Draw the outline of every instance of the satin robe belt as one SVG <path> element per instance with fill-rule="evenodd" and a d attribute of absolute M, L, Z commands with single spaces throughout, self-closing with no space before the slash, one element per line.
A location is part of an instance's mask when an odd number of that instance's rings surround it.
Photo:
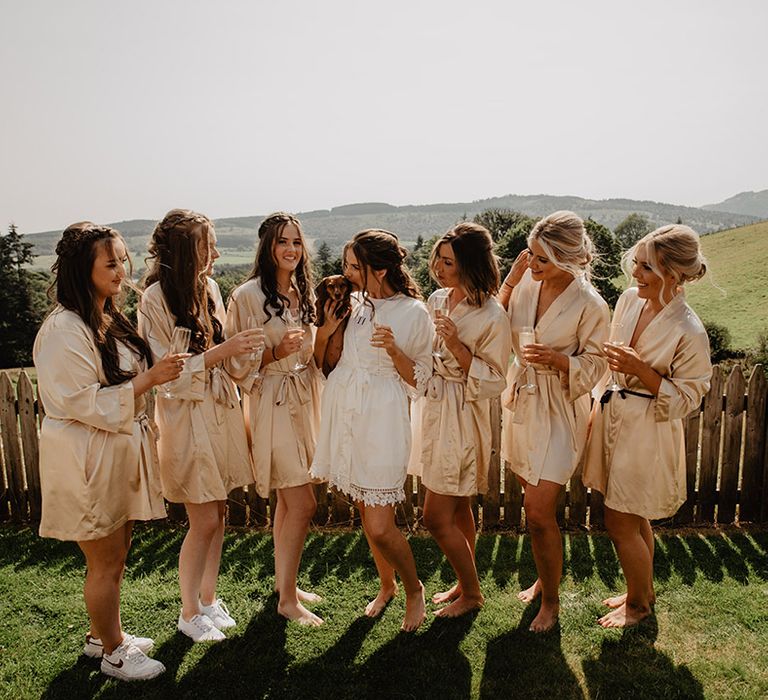
<path fill-rule="evenodd" d="M 442 400 L 444 392 L 444 386 L 446 382 L 457 384 L 461 386 L 461 404 L 463 410 L 465 403 L 465 380 L 462 378 L 448 377 L 438 374 L 433 374 L 427 382 L 426 393 L 427 398 L 431 401 L 438 402 Z"/>
<path fill-rule="evenodd" d="M 399 375 L 394 369 L 388 368 L 380 368 L 355 367 L 348 371 L 349 376 L 348 383 L 351 388 L 347 395 L 346 409 L 360 415 L 363 413 L 363 405 L 364 397 L 370 385 L 370 378 L 373 376 L 380 376 L 395 379 L 399 379 Z"/>
<path fill-rule="evenodd" d="M 288 398 L 289 392 L 295 399 L 297 404 L 302 405 L 308 403 L 311 399 L 311 393 L 308 367 L 305 367 L 300 370 L 294 370 L 286 371 L 269 365 L 261 371 L 266 376 L 282 376 L 276 395 L 275 405 L 280 406 L 284 405 Z"/>
<path fill-rule="evenodd" d="M 159 463 L 159 454 L 157 450 L 157 441 L 159 436 L 154 423 L 145 412 L 134 417 L 134 422 L 139 423 L 141 430 L 149 433 L 149 454 L 146 453 L 146 441 L 142 439 L 141 444 L 141 455 L 148 469 L 154 469 Z"/>
<path fill-rule="evenodd" d="M 538 376 L 554 376 L 559 377 L 560 371 L 546 368 L 540 369 L 534 366 L 536 391 L 533 395 L 517 386 L 517 380 L 525 377 L 525 367 L 521 366 L 522 372 L 516 376 L 512 402 L 513 418 L 513 423 L 522 424 L 527 422 L 529 412 L 535 412 L 542 409 L 548 414 L 550 401 L 557 400 L 550 396 L 549 381 L 538 381 Z M 566 404 L 564 414 L 570 430 L 572 449 L 576 450 L 576 419 L 573 407 L 568 405 L 568 401 L 563 395 L 562 399 Z M 538 429 L 537 442 L 543 445 L 547 445 L 551 434 L 550 420 L 543 420 Z"/>
<path fill-rule="evenodd" d="M 239 404 L 239 398 L 234 383 L 229 378 L 225 371 L 219 366 L 209 367 L 212 394 L 216 404 L 229 408 L 233 408 Z M 219 417 L 217 412 L 217 418 Z"/>

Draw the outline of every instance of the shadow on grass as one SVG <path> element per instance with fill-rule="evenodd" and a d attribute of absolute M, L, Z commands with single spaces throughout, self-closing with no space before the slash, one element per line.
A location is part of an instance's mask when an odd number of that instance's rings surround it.
<path fill-rule="evenodd" d="M 590 698 L 640 699 L 675 698 L 697 699 L 704 698 L 703 688 L 685 664 L 676 665 L 671 658 L 654 647 L 658 631 L 656 617 L 652 616 L 637 626 L 623 631 L 620 637 L 610 637 L 602 641 L 599 656 L 583 659 L 582 665 Z M 605 634 L 612 635 L 612 631 Z"/>
<path fill-rule="evenodd" d="M 584 697 L 577 678 L 568 665 L 561 647 L 561 632 L 559 624 L 550 632 L 543 634 L 533 634 L 527 629 L 540 608 L 537 602 L 527 607 L 516 629 L 491 639 L 488 643 L 479 697 L 486 700 L 496 700 L 500 698 L 558 698 L 567 699 Z"/>

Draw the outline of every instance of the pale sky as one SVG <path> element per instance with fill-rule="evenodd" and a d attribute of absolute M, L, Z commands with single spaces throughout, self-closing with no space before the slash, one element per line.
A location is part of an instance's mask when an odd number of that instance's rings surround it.
<path fill-rule="evenodd" d="M 170 207 L 190 207 L 214 217 L 253 215 L 279 209 L 302 211 L 364 201 L 410 204 L 468 201 L 507 194 L 569 194 L 592 198 L 624 197 L 693 205 L 716 202 L 741 191 L 768 189 L 768 92 L 766 88 L 768 4 L 765 0 L 528 1 L 502 0 L 239 0 L 212 2 L 181 0 L 0 0 L 0 229 L 15 221 L 22 233 L 61 228 L 83 218 L 105 223 L 134 218 L 159 219 Z"/>

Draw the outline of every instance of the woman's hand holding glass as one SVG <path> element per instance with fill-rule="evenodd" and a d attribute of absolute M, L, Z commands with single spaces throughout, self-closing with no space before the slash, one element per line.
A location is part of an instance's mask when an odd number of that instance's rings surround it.
<path fill-rule="evenodd" d="M 175 326 L 172 333 L 169 345 L 169 353 L 160 361 L 161 363 L 169 357 L 177 356 L 181 355 L 186 357 L 188 352 L 191 335 L 190 329 L 180 326 Z M 174 399 L 172 380 L 167 380 L 159 385 L 160 395 L 167 399 Z M 179 374 L 183 368 L 183 360 L 182 358 Z M 179 376 L 178 375 L 172 379 L 174 380 Z"/>

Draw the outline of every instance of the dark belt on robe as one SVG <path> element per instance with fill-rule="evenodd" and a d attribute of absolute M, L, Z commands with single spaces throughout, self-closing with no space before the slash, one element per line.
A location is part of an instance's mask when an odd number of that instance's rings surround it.
<path fill-rule="evenodd" d="M 616 393 L 620 396 L 622 400 L 626 400 L 627 395 L 635 396 L 652 400 L 656 398 L 654 395 L 634 391 L 624 388 L 623 389 L 615 390 L 607 389 L 600 399 L 601 411 L 603 410 L 605 404 L 609 402 L 613 394 Z"/>

